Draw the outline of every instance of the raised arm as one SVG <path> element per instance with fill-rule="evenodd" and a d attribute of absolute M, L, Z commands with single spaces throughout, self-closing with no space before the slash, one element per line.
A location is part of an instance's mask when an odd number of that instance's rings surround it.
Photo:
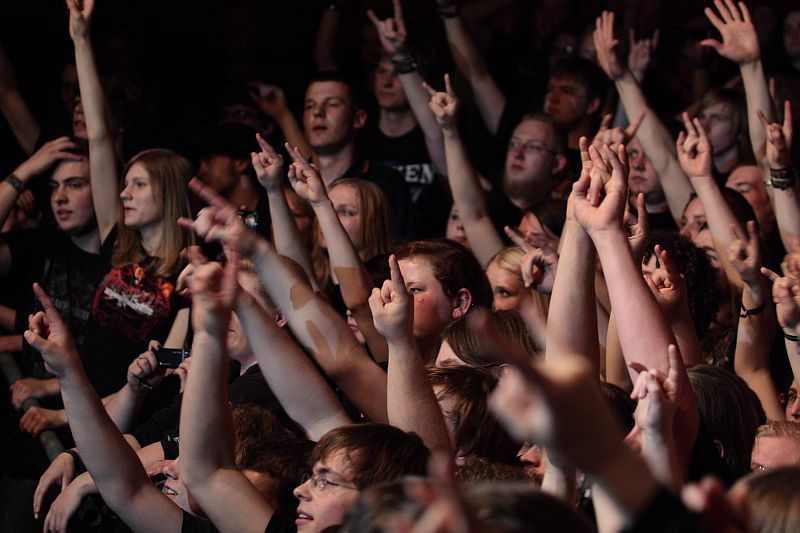
<path fill-rule="evenodd" d="M 311 205 L 316 215 L 318 223 L 324 237 L 332 270 L 337 279 L 343 300 L 347 308 L 351 310 L 359 328 L 366 340 L 375 361 L 386 361 L 388 350 L 385 339 L 375 329 L 368 301 L 373 285 L 368 272 L 340 221 L 319 174 L 301 155 L 297 149 L 287 144 L 287 148 L 294 161 L 288 174 L 289 180 L 296 193 Z"/>
<path fill-rule="evenodd" d="M 502 239 L 489 217 L 486 199 L 477 174 L 471 163 L 464 144 L 458 131 L 457 118 L 458 101 L 450 83 L 449 75 L 445 75 L 446 92 L 437 92 L 430 88 L 430 107 L 443 132 L 448 171 L 448 178 L 453 198 L 471 248 L 481 265 L 486 266 L 493 256 L 504 247 Z"/>
<path fill-rule="evenodd" d="M 595 31 L 593 36 L 600 66 L 614 82 L 627 115 L 632 120 L 644 113 L 644 119 L 636 132 L 636 137 L 642 145 L 644 151 L 657 173 L 671 213 L 674 219 L 679 222 L 684 209 L 691 196 L 692 188 L 675 155 L 672 138 L 669 132 L 655 112 L 649 105 L 633 73 L 621 65 L 614 49 L 618 43 L 613 34 L 614 16 L 612 12 L 606 11 L 597 19 Z"/>
<path fill-rule="evenodd" d="M 299 346 L 281 329 L 252 295 L 242 290 L 238 296 L 235 311 L 242 324 L 249 343 L 252 347 L 267 383 L 290 417 L 302 426 L 311 440 L 317 441 L 331 429 L 351 423 L 332 390 Z"/>
<path fill-rule="evenodd" d="M 771 104 L 769 92 L 761 61 L 758 37 L 747 7 L 744 2 L 739 1 L 738 5 L 732 0 L 715 0 L 719 16 L 709 6 L 703 11 L 709 20 L 719 32 L 723 42 L 710 38 L 700 41 L 700 45 L 712 47 L 722 56 L 738 64 L 744 86 L 747 106 L 749 134 L 753 152 L 759 160 L 764 156 L 766 140 L 765 132 L 758 125 L 758 112 L 765 110 L 771 120 Z"/>
<path fill-rule="evenodd" d="M 373 421 L 386 422 L 386 375 L 369 357 L 349 330 L 344 320 L 318 295 L 313 292 L 304 274 L 289 260 L 278 255 L 271 244 L 245 229 L 234 207 L 196 180 L 191 180 L 190 187 L 211 206 L 202 210 L 196 221 L 181 219 L 181 224 L 190 227 L 202 237 L 237 246 L 241 253 L 253 261 L 273 301 L 281 309 L 298 340 L 310 352 L 326 374 L 338 384 L 349 398 Z"/>
<path fill-rule="evenodd" d="M 4 116 L 14 136 L 25 154 L 29 155 L 33 153 L 41 131 L 40 126 L 28 107 L 19 90 L 12 65 L 2 46 L 0 44 L 0 111 Z"/>
<path fill-rule="evenodd" d="M 394 16 L 383 21 L 379 20 L 371 9 L 366 12 L 377 29 L 381 44 L 393 63 L 401 84 L 414 116 L 421 128 L 424 135 L 427 150 L 437 172 L 442 175 L 447 175 L 447 171 L 442 134 L 435 118 L 428 105 L 429 96 L 424 86 L 424 80 L 418 69 L 416 61 L 406 45 L 407 34 L 400 0 L 393 0 Z"/>
<path fill-rule="evenodd" d="M 135 453 L 124 439 L 108 416 L 92 387 L 80 362 L 79 356 L 66 325 L 51 301 L 38 285 L 34 285 L 34 292 L 45 310 L 31 318 L 29 328 L 24 334 L 27 341 L 42 354 L 48 370 L 59 378 L 63 401 L 69 417 L 73 436 L 81 452 L 81 457 L 106 502 L 128 526 L 137 531 L 179 532 L 181 527 L 182 512 L 151 483 Z"/>
<path fill-rule="evenodd" d="M 395 256 L 391 255 L 389 259 L 391 279 L 385 281 L 381 289 L 374 288 L 369 301 L 377 330 L 385 337 L 389 347 L 389 358 L 387 392 L 387 410 L 389 423 L 404 430 L 416 432 L 431 451 L 453 452 L 443 417 L 426 372 L 413 332 L 413 300 L 407 289 Z"/>
<path fill-rule="evenodd" d="M 302 267 L 316 292 L 319 288 L 309 254 L 303 242 L 290 210 L 282 188 L 284 167 L 283 157 L 274 150 L 258 133 L 255 138 L 263 151 L 251 154 L 252 162 L 256 172 L 257 179 L 267 193 L 270 215 L 273 231 L 273 237 L 276 249 L 280 254 L 290 258 Z"/>
<path fill-rule="evenodd" d="M 498 130 L 501 117 L 506 104 L 506 98 L 489 72 L 486 63 L 469 34 L 458 10 L 457 2 L 453 0 L 436 0 L 439 5 L 438 10 L 442 17 L 450 50 L 459 72 L 468 80 L 473 90 L 475 100 L 484 122 L 491 133 L 496 134 Z"/>
<path fill-rule="evenodd" d="M 784 114 L 783 123 L 770 123 L 762 112 L 758 112 L 758 117 L 765 131 L 767 142 L 765 157 L 761 166 L 771 199 L 782 243 L 787 251 L 792 252 L 798 251 L 798 237 L 800 237 L 800 201 L 799 192 L 796 176 L 796 171 L 792 166 L 790 151 L 793 138 L 793 127 L 791 105 L 787 99 L 784 103 Z"/>
<path fill-rule="evenodd" d="M 228 401 L 227 382 L 228 355 L 226 343 L 228 326 L 237 290 L 238 254 L 227 249 L 227 262 L 224 269 L 217 263 L 199 264 L 198 254 L 192 257 L 197 266 L 190 282 L 192 294 L 192 323 L 194 331 L 192 350 L 192 365 L 181 406 L 180 427 L 181 442 L 180 475 L 189 491 L 217 528 L 222 531 L 264 531 L 275 510 L 257 491 L 235 464 L 233 421 Z"/>
<path fill-rule="evenodd" d="M 89 143 L 90 159 L 90 171 L 92 186 L 92 194 L 101 242 L 103 243 L 116 222 L 120 203 L 119 198 L 119 172 L 114 145 L 113 122 L 100 80 L 90 39 L 90 29 L 95 0 L 68 0 L 70 34 L 74 42 L 77 72 Z"/>

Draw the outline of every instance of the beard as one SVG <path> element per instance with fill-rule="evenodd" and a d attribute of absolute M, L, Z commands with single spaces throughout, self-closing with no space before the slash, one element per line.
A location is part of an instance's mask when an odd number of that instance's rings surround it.
<path fill-rule="evenodd" d="M 511 178 L 506 174 L 503 175 L 503 191 L 509 199 L 524 199 L 528 205 L 537 203 L 545 199 L 549 196 L 552 185 L 551 180 L 544 180 L 532 178 Z"/>

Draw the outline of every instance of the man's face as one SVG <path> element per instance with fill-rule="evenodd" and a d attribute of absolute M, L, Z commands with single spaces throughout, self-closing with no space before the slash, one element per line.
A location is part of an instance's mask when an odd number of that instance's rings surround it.
<path fill-rule="evenodd" d="M 390 110 L 406 110 L 410 107 L 399 78 L 395 71 L 394 66 L 389 59 L 384 59 L 379 62 L 374 75 L 373 86 L 376 99 L 380 108 Z"/>
<path fill-rule="evenodd" d="M 628 152 L 630 168 L 629 179 L 629 192 L 633 195 L 644 193 L 646 197 L 653 194 L 661 194 L 661 186 L 658 175 L 643 150 L 641 145 L 637 139 L 633 138 L 628 145 Z"/>
<path fill-rule="evenodd" d="M 734 126 L 732 122 L 731 110 L 728 104 L 720 102 L 704 109 L 699 112 L 698 117 L 706 131 L 715 156 L 726 151 L 732 147 L 736 141 L 735 136 Z"/>
<path fill-rule="evenodd" d="M 573 128 L 588 115 L 591 111 L 586 88 L 575 80 L 568 77 L 556 77 L 550 79 L 545 97 L 544 112 L 552 116 L 559 125 L 568 130 Z"/>
<path fill-rule="evenodd" d="M 355 130 L 363 125 L 363 121 L 353 113 L 349 99 L 347 86 L 343 83 L 336 81 L 312 82 L 306 93 L 303 118 L 305 133 L 313 149 L 323 155 L 337 152 L 354 138 Z"/>
<path fill-rule="evenodd" d="M 786 419 L 790 421 L 800 422 L 800 398 L 798 398 L 798 388 L 796 382 L 793 381 L 786 395 L 785 402 L 785 411 Z"/>
<path fill-rule="evenodd" d="M 233 159 L 227 155 L 207 154 L 200 158 L 200 163 L 197 172 L 197 177 L 207 186 L 219 194 L 224 196 L 229 192 L 234 189 L 239 182 L 240 177 Z"/>
<path fill-rule="evenodd" d="M 51 196 L 50 203 L 56 222 L 61 230 L 70 235 L 81 235 L 93 229 L 96 225 L 89 174 L 89 165 L 87 160 L 80 161 L 66 161 L 61 163 L 54 172 L 50 181 Z"/>
<path fill-rule="evenodd" d="M 756 438 L 751 455 L 751 469 L 756 472 L 775 469 L 780 467 L 797 465 L 800 461 L 800 441 L 792 437 L 780 435 L 782 436 L 762 436 Z"/>
<path fill-rule="evenodd" d="M 521 122 L 513 132 L 507 150 L 503 183 L 504 190 L 509 197 L 527 197 L 533 203 L 547 197 L 551 188 L 555 157 L 554 148 L 553 132 L 549 125 L 538 120 L 528 119 Z"/>
<path fill-rule="evenodd" d="M 784 48 L 788 57 L 793 60 L 800 59 L 800 10 L 797 10 L 789 13 L 786 17 L 783 28 L 783 40 Z"/>
<path fill-rule="evenodd" d="M 311 480 L 307 480 L 294 490 L 294 495 L 299 500 L 296 523 L 298 531 L 307 532 L 320 532 L 343 523 L 345 513 L 358 497 L 361 492 L 353 486 L 352 473 L 344 450 L 339 450 L 315 463 L 313 467 L 313 475 L 317 478 L 322 478 L 329 482 L 322 491 Z"/>
<path fill-rule="evenodd" d="M 753 165 L 744 165 L 736 168 L 729 176 L 726 182 L 725 186 L 735 190 L 744 196 L 755 212 L 761 230 L 764 235 L 770 233 L 774 225 L 775 217 L 767 191 L 760 171 L 758 167 Z"/>

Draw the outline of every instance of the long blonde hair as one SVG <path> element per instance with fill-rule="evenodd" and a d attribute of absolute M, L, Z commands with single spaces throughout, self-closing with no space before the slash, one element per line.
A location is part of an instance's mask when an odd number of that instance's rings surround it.
<path fill-rule="evenodd" d="M 139 163 L 147 171 L 154 197 L 160 202 L 164 232 L 157 250 L 154 253 L 155 259 L 149 270 L 157 276 L 166 276 L 176 272 L 181 262 L 181 252 L 194 241 L 191 233 L 177 224 L 177 218 L 190 216 L 187 186 L 188 179 L 192 176 L 192 167 L 187 159 L 167 149 L 149 149 L 136 154 L 127 164 L 122 175 L 124 179 L 134 164 Z M 117 268 L 142 261 L 146 256 L 142 246 L 141 235 L 139 231 L 124 224 L 124 209 L 119 209 L 117 228 L 117 239 L 112 256 L 112 266 Z"/>

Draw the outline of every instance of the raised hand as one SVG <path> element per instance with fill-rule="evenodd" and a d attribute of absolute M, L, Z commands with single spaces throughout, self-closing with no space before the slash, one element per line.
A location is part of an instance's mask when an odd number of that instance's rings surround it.
<path fill-rule="evenodd" d="M 666 251 L 656 244 L 655 253 L 661 266 L 645 279 L 665 315 L 670 319 L 683 311 L 688 312 L 688 297 L 685 279 Z"/>
<path fill-rule="evenodd" d="M 148 350 L 142 353 L 129 365 L 127 373 L 127 383 L 129 388 L 135 392 L 142 392 L 146 390 L 150 390 L 162 382 L 166 374 L 165 369 L 159 367 L 156 352 L 162 346 L 157 340 L 151 340 L 149 344 Z"/>
<path fill-rule="evenodd" d="M 48 296 L 38 284 L 34 282 L 33 289 L 34 293 L 43 309 L 29 318 L 29 328 L 23 334 L 27 342 L 35 349 L 40 352 L 44 360 L 46 369 L 57 377 L 62 378 L 76 369 L 81 369 L 80 358 L 67 324 L 62 319 L 58 311 Z"/>
<path fill-rule="evenodd" d="M 456 129 L 457 125 L 457 113 L 459 103 L 450 81 L 449 74 L 445 74 L 444 78 L 445 84 L 445 92 L 438 92 L 431 87 L 426 82 L 424 85 L 431 97 L 429 106 L 441 128 L 446 131 L 452 131 Z"/>
<path fill-rule="evenodd" d="M 554 242 L 547 238 L 543 239 L 531 234 L 524 236 L 516 229 L 506 226 L 505 232 L 513 242 L 525 252 L 520 262 L 519 269 L 525 287 L 546 294 L 552 293 L 559 258 L 557 250 L 558 238 Z"/>
<path fill-rule="evenodd" d="M 328 200 L 327 192 L 323 181 L 316 167 L 309 163 L 303 156 L 298 148 L 286 143 L 286 148 L 294 162 L 290 165 L 288 176 L 291 186 L 300 197 L 311 204 L 317 204 Z"/>
<path fill-rule="evenodd" d="M 776 311 L 779 323 L 785 329 L 797 330 L 798 325 L 800 325 L 800 280 L 790 276 L 780 276 L 776 273 L 762 266 L 761 272 L 768 277 L 773 284 L 772 291 L 773 301 L 776 305 Z"/>
<path fill-rule="evenodd" d="M 179 225 L 195 232 L 198 236 L 207 241 L 217 240 L 227 247 L 234 247 L 240 255 L 248 256 L 254 252 L 259 238 L 257 234 L 246 227 L 239 217 L 237 208 L 205 185 L 198 178 L 193 178 L 189 183 L 189 188 L 210 205 L 200 210 L 195 220 L 182 217 L 178 219 Z"/>
<path fill-rule="evenodd" d="M 282 180 L 283 170 L 283 157 L 274 150 L 263 138 L 260 134 L 256 134 L 256 139 L 262 150 L 260 153 L 252 152 L 251 155 L 252 163 L 256 172 L 256 176 L 259 182 L 265 189 L 272 190 L 280 188 Z"/>
<path fill-rule="evenodd" d="M 660 437 L 672 438 L 672 423 L 683 388 L 688 384 L 680 378 L 680 366 L 678 348 L 674 345 L 668 346 L 669 368 L 667 376 L 655 369 L 649 369 L 638 363 L 631 363 L 631 367 L 639 373 L 638 377 L 630 397 L 638 402 L 634 415 L 636 423 L 644 434 L 653 433 Z"/>
<path fill-rule="evenodd" d="M 593 36 L 599 66 L 603 69 L 607 76 L 613 80 L 620 78 L 624 74 L 624 70 L 614 49 L 619 42 L 614 36 L 614 13 L 609 11 L 603 11 L 600 17 L 597 17 L 595 30 Z"/>
<path fill-rule="evenodd" d="M 624 214 L 628 198 L 627 180 L 628 172 L 627 152 L 624 145 L 619 145 L 615 153 L 607 145 L 603 146 L 604 159 L 598 150 L 591 146 L 586 149 L 588 142 L 584 136 L 580 140 L 583 170 L 579 179 L 573 186 L 574 204 L 574 215 L 577 222 L 590 234 L 613 230 L 621 231 Z"/>
<path fill-rule="evenodd" d="M 405 285 L 396 257 L 392 254 L 389 258 L 389 265 L 392 279 L 385 280 L 381 289 L 374 288 L 369 299 L 369 304 L 375 326 L 378 332 L 389 342 L 405 341 L 413 338 L 413 300 Z"/>
<path fill-rule="evenodd" d="M 759 109 L 758 114 L 759 118 L 766 131 L 767 143 L 766 155 L 768 164 L 771 169 L 778 170 L 786 169 L 791 166 L 791 161 L 790 148 L 792 144 L 793 134 L 792 112 L 790 101 L 786 100 L 784 103 L 784 120 L 782 125 L 777 123 L 769 123 L 764 113 Z"/>
<path fill-rule="evenodd" d="M 758 288 L 761 277 L 760 268 L 762 265 L 760 241 L 755 221 L 748 221 L 746 227 L 748 236 L 743 236 L 736 225 L 731 225 L 731 231 L 733 239 L 727 249 L 728 258 L 731 264 L 737 271 L 744 282 L 750 287 L 751 291 Z"/>
<path fill-rule="evenodd" d="M 81 39 L 85 39 L 89 37 L 91 22 L 94 6 L 94 0 L 67 0 L 67 4 L 69 11 L 69 26 L 70 34 L 73 40 Z"/>
<path fill-rule="evenodd" d="M 195 332 L 205 332 L 218 338 L 225 339 L 227 335 L 227 330 L 238 287 L 237 277 L 239 266 L 239 257 L 235 249 L 226 248 L 226 254 L 227 260 L 224 268 L 218 263 L 214 262 L 200 263 L 198 256 L 193 256 L 192 260 L 198 260 L 195 272 L 190 281 L 192 296 L 192 322 Z"/>
<path fill-rule="evenodd" d="M 69 150 L 77 148 L 75 144 L 68 136 L 63 136 L 48 142 L 43 145 L 14 171 L 14 175 L 24 182 L 33 177 L 43 173 L 51 167 L 56 161 L 63 160 L 68 160 L 79 161 L 83 159 L 81 155 L 69 152 Z"/>
<path fill-rule="evenodd" d="M 402 8 L 400 0 L 393 0 L 393 6 L 394 12 L 393 17 L 380 21 L 371 9 L 367 11 L 367 15 L 376 27 L 381 44 L 386 52 L 391 56 L 403 55 L 407 53 L 406 46 L 407 33 L 402 13 Z"/>
<path fill-rule="evenodd" d="M 715 39 L 705 39 L 699 44 L 713 48 L 724 57 L 739 64 L 759 60 L 760 52 L 758 38 L 747 7 L 743 2 L 738 2 L 738 6 L 731 0 L 715 0 L 715 5 L 719 13 L 719 17 L 711 8 L 705 8 L 704 12 L 709 20 L 719 32 L 722 38 L 722 42 Z"/>
<path fill-rule="evenodd" d="M 651 61 L 653 52 L 657 47 L 660 33 L 658 29 L 655 30 L 652 37 L 636 41 L 634 30 L 630 29 L 629 35 L 630 49 L 628 56 L 628 68 L 630 69 L 637 81 L 641 82 L 644 77 L 645 72 Z"/>
<path fill-rule="evenodd" d="M 284 92 L 281 88 L 275 85 L 270 85 L 257 81 L 247 82 L 248 92 L 251 98 L 260 110 L 272 118 L 277 120 L 289 111 Z"/>
<path fill-rule="evenodd" d="M 695 118 L 690 120 L 688 114 L 684 112 L 682 116 L 686 132 L 681 131 L 676 143 L 678 158 L 683 171 L 691 178 L 704 178 L 713 179 L 712 168 L 712 158 L 713 150 L 707 135 L 699 119 Z"/>
<path fill-rule="evenodd" d="M 646 111 L 643 111 L 635 120 L 631 122 L 627 128 L 623 129 L 619 127 L 609 128 L 613 117 L 610 113 L 603 116 L 600 126 L 591 143 L 599 152 L 602 148 L 602 145 L 608 144 L 614 151 L 619 144 L 627 144 L 631 138 L 635 136 L 636 132 L 646 116 Z"/>
<path fill-rule="evenodd" d="M 634 215 L 629 208 L 629 204 L 626 204 L 626 209 L 623 220 L 623 224 L 633 256 L 640 263 L 644 255 L 644 249 L 649 233 L 649 219 L 646 207 L 645 198 L 643 193 L 639 193 L 636 198 L 637 208 L 637 215 Z"/>

